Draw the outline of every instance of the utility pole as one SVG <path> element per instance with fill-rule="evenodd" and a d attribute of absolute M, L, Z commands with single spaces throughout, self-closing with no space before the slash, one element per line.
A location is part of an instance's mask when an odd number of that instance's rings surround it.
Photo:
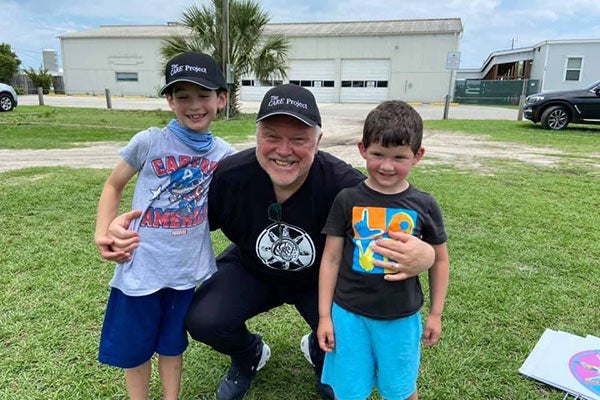
<path fill-rule="evenodd" d="M 230 78 L 230 69 L 229 46 L 229 5 L 228 0 L 222 0 L 222 64 L 223 74 L 226 80 L 229 92 Z M 229 119 L 230 104 L 229 103 L 229 95 L 226 107 L 226 119 Z"/>

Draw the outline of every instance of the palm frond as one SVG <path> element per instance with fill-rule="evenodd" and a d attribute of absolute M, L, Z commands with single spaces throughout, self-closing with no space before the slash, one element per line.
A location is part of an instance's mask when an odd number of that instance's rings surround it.
<path fill-rule="evenodd" d="M 200 7 L 194 4 L 185 9 L 181 17 L 181 23 L 190 29 L 190 36 L 176 36 L 165 39 L 162 44 L 160 50 L 165 65 L 167 60 L 180 53 L 187 51 L 197 51 L 209 54 L 221 65 L 225 65 L 227 61 L 223 59 L 223 49 L 227 46 L 229 62 L 233 68 L 233 76 L 235 83 L 230 86 L 230 97 L 232 104 L 237 104 L 238 83 L 242 76 L 252 73 L 259 79 L 264 80 L 274 77 L 285 77 L 287 56 L 290 47 L 288 39 L 282 35 L 264 36 L 264 29 L 270 19 L 269 15 L 262 10 L 258 2 L 251 0 L 229 0 L 229 35 L 228 46 L 223 37 L 223 8 L 221 0 L 213 0 L 208 4 Z"/>

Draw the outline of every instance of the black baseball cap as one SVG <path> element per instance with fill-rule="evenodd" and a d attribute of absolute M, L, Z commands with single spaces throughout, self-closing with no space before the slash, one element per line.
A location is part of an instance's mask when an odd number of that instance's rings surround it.
<path fill-rule="evenodd" d="M 256 120 L 257 122 L 274 115 L 288 115 L 298 119 L 307 125 L 312 126 L 318 125 L 321 126 L 321 117 L 314 95 L 306 88 L 293 84 L 283 84 L 270 89 L 264 96 Z"/>
<path fill-rule="evenodd" d="M 179 82 L 190 82 L 201 86 L 211 90 L 215 90 L 219 89 L 227 91 L 227 86 L 219 65 L 210 55 L 197 52 L 184 52 L 169 60 L 165 69 L 165 79 L 166 83 L 160 91 L 162 96 L 172 84 Z"/>

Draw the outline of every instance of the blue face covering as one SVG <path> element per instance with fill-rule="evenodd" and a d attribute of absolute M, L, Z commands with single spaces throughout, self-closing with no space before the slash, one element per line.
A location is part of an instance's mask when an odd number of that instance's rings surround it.
<path fill-rule="evenodd" d="M 172 119 L 168 125 L 169 130 L 179 139 L 187 145 L 200 152 L 206 151 L 210 150 L 213 144 L 213 136 L 211 132 L 204 133 L 192 130 L 192 129 L 182 126 L 177 119 Z"/>

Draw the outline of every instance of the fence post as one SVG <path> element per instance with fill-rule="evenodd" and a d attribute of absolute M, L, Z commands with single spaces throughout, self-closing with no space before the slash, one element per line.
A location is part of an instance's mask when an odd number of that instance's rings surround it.
<path fill-rule="evenodd" d="M 525 102 L 526 94 L 526 89 L 528 86 L 528 79 L 523 80 L 523 81 L 521 94 L 519 98 L 519 107 L 517 119 L 518 121 L 522 121 L 523 119 L 523 107 Z"/>
<path fill-rule="evenodd" d="M 38 87 L 37 89 L 39 105 L 41 106 L 45 106 L 44 105 L 43 88 L 42 87 Z"/>
<path fill-rule="evenodd" d="M 110 91 L 107 87 L 105 90 L 105 94 L 107 106 L 108 109 L 112 109 L 112 104 L 111 100 Z"/>

